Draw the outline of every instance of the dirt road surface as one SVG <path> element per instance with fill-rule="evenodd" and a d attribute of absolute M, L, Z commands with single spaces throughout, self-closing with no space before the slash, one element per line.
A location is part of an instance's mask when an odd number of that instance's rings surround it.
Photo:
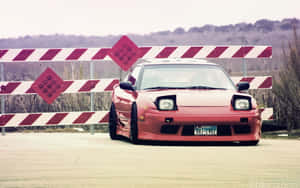
<path fill-rule="evenodd" d="M 107 134 L 100 133 L 92 135 L 85 133 L 16 133 L 0 137 L 0 188 L 81 188 L 98 187 L 140 188 L 164 187 L 168 188 L 203 187 L 229 187 L 266 188 L 270 187 L 283 188 L 289 187 L 300 188 L 300 140 L 279 140 L 263 139 L 258 146 L 212 145 L 199 144 L 195 145 L 180 145 L 173 144 L 172 146 L 152 144 L 140 145 L 133 145 L 125 141 L 111 141 Z"/>

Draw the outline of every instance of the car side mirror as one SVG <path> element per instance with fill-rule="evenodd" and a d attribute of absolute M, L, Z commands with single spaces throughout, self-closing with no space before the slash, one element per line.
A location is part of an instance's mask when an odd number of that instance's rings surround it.
<path fill-rule="evenodd" d="M 134 91 L 135 90 L 130 82 L 121 82 L 120 84 L 120 88 L 125 90 L 129 90 Z"/>
<path fill-rule="evenodd" d="M 248 82 L 239 82 L 237 85 L 238 91 L 241 91 L 248 90 L 250 86 Z"/>

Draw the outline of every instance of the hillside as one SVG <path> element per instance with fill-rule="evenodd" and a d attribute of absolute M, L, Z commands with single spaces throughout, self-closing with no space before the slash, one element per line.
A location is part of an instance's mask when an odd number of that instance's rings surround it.
<path fill-rule="evenodd" d="M 173 31 L 163 31 L 142 35 L 129 34 L 129 36 L 139 45 L 195 45 L 204 44 L 208 45 L 225 44 L 270 44 L 276 47 L 280 47 L 284 41 L 289 40 L 293 26 L 300 28 L 300 20 L 295 18 L 293 19 L 285 19 L 281 21 L 273 21 L 264 19 L 256 21 L 254 24 L 248 23 L 240 23 L 233 25 L 216 26 L 212 25 L 206 25 L 199 27 L 192 27 L 187 30 L 182 28 L 178 28 Z M 28 36 L 16 38 L 0 39 L 0 48 L 44 48 L 67 47 L 109 47 L 113 45 L 120 36 L 116 36 L 112 35 L 108 36 L 87 36 L 67 35 L 58 34 L 54 35 L 50 35 Z"/>

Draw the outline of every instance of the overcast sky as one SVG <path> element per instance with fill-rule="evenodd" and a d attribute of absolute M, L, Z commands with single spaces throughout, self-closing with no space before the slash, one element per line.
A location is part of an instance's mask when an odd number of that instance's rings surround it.
<path fill-rule="evenodd" d="M 143 34 L 164 30 L 173 30 L 178 27 L 183 27 L 187 29 L 193 26 L 202 26 L 206 24 L 222 25 L 231 24 L 235 24 L 241 22 L 248 22 L 253 23 L 259 19 L 265 18 L 273 20 L 281 20 L 284 18 L 300 18 L 300 0 L 0 0 L 0 38 L 15 37 L 28 35 L 51 34 L 57 33 L 62 34 L 91 35 L 111 35 L 132 33 Z"/>

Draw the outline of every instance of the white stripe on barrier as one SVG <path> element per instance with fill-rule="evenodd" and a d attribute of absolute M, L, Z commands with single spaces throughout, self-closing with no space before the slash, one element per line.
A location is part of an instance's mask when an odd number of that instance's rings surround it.
<path fill-rule="evenodd" d="M 272 120 L 273 118 L 273 108 L 267 108 L 263 109 L 263 110 L 261 114 L 262 121 L 263 120 Z"/>
<path fill-rule="evenodd" d="M 266 47 L 267 46 L 257 46 L 251 50 L 245 57 L 246 58 L 258 57 L 261 53 Z"/>
<path fill-rule="evenodd" d="M 215 46 L 205 46 L 193 57 L 196 58 L 206 58 L 211 52 L 211 51 L 215 49 Z"/>
<path fill-rule="evenodd" d="M 146 59 L 149 58 L 154 58 L 166 47 L 162 46 L 154 46 L 142 57 Z"/>
<path fill-rule="evenodd" d="M 183 56 L 186 51 L 191 47 L 189 46 L 180 46 L 176 48 L 173 52 L 168 58 L 179 58 Z"/>
<path fill-rule="evenodd" d="M 238 46 L 229 46 L 222 54 L 220 57 L 221 58 L 229 58 L 233 57 L 233 55 L 241 48 Z"/>

